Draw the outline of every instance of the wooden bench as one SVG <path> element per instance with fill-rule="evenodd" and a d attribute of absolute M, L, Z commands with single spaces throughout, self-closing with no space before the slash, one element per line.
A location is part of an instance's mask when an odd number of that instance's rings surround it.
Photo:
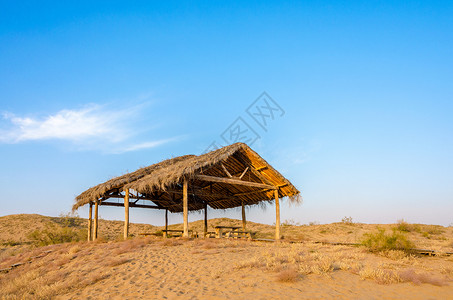
<path fill-rule="evenodd" d="M 223 238 L 223 233 L 224 229 L 227 229 L 226 234 L 228 234 L 230 232 L 237 231 L 237 230 L 242 227 L 236 226 L 215 226 L 216 234 L 216 238 Z"/>
<path fill-rule="evenodd" d="M 164 238 L 171 237 L 178 237 L 182 236 L 184 231 L 182 230 L 168 229 L 166 230 L 162 230 L 163 236 Z M 197 237 L 198 235 L 198 233 L 191 230 L 189 230 L 189 236 L 192 237 Z"/>
<path fill-rule="evenodd" d="M 207 233 L 206 231 L 205 237 L 208 238 L 215 238 L 216 236 L 216 232 L 212 231 L 208 231 Z"/>
<path fill-rule="evenodd" d="M 226 237 L 234 238 L 236 239 L 240 238 L 244 238 L 251 239 L 251 232 L 249 231 L 231 231 L 226 233 Z"/>
<path fill-rule="evenodd" d="M 156 235 L 156 233 L 146 232 L 142 233 L 139 233 L 139 235 L 146 236 L 152 235 Z"/>

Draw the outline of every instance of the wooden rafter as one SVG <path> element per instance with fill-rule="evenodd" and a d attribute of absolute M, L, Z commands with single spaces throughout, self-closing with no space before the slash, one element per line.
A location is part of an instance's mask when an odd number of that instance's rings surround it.
<path fill-rule="evenodd" d="M 258 183 L 254 182 L 238 180 L 239 179 L 225 178 L 213 176 L 201 175 L 195 175 L 194 177 L 199 180 L 211 182 L 226 183 L 226 184 L 239 185 L 251 187 L 270 189 L 274 189 L 272 190 L 278 189 L 277 187 L 267 184 Z"/>
<path fill-rule="evenodd" d="M 132 202 L 130 202 L 129 205 L 129 207 L 143 208 L 158 209 L 163 209 L 161 208 L 160 207 L 151 205 L 135 204 Z M 124 207 L 124 203 L 107 202 L 105 201 L 103 202 L 101 202 L 100 205 L 105 206 L 111 206 Z"/>
<path fill-rule="evenodd" d="M 239 177 L 239 179 L 243 179 L 242 178 L 246 173 L 248 171 L 249 167 L 247 167 Z"/>
<path fill-rule="evenodd" d="M 232 178 L 233 177 L 230 173 L 226 168 L 222 162 L 221 164 L 220 164 L 226 174 L 229 178 Z"/>

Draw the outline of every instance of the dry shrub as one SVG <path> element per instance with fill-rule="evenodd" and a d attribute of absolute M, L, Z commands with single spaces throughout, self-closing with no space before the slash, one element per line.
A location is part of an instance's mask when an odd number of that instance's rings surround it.
<path fill-rule="evenodd" d="M 399 278 L 400 276 L 401 280 L 407 282 L 411 282 L 417 285 L 424 283 L 431 284 L 436 286 L 440 286 L 447 285 L 447 282 L 443 279 L 433 275 L 426 273 L 418 273 L 414 271 L 416 270 L 410 269 L 406 269 L 406 270 L 399 273 Z"/>
<path fill-rule="evenodd" d="M 122 242 L 112 243 L 113 247 L 117 247 L 113 252 L 113 254 L 117 255 L 133 251 L 138 248 L 143 248 L 146 244 L 145 240 L 140 238 L 135 238 L 137 239 L 130 239 Z"/>
<path fill-rule="evenodd" d="M 319 261 L 312 267 L 313 273 L 317 274 L 322 275 L 332 272 L 334 269 L 333 261 L 331 259 L 327 258 Z"/>
<path fill-rule="evenodd" d="M 402 281 L 398 274 L 390 270 L 383 269 L 379 268 L 364 267 L 358 273 L 362 280 L 363 279 L 370 279 L 375 281 L 379 284 L 386 284 L 397 283 Z"/>
<path fill-rule="evenodd" d="M 184 243 L 180 240 L 170 239 L 164 239 L 161 243 L 162 246 L 178 246 L 183 244 Z"/>
<path fill-rule="evenodd" d="M 299 273 L 294 269 L 292 268 L 281 271 L 281 272 L 278 273 L 277 278 L 278 281 L 281 282 L 286 282 L 290 283 L 298 281 L 300 277 Z"/>
<path fill-rule="evenodd" d="M 113 267 L 118 266 L 122 264 L 130 262 L 132 260 L 125 258 L 119 258 L 117 259 L 113 259 L 105 261 L 104 265 L 106 266 Z"/>
<path fill-rule="evenodd" d="M 56 266 L 60 267 L 64 265 L 69 263 L 71 260 L 72 259 L 68 256 L 64 256 L 66 257 L 63 257 L 57 260 L 55 263 Z"/>
<path fill-rule="evenodd" d="M 68 253 L 71 254 L 75 254 L 82 250 L 82 248 L 78 245 L 75 246 L 69 249 Z"/>
<path fill-rule="evenodd" d="M 298 270 L 300 274 L 302 274 L 306 275 L 311 274 L 313 269 L 313 265 L 309 264 L 300 264 Z"/>
<path fill-rule="evenodd" d="M 402 260 L 408 257 L 412 257 L 413 256 L 409 256 L 406 252 L 399 250 L 386 250 L 388 251 L 384 251 L 380 252 L 381 255 L 390 259 L 395 260 Z"/>
<path fill-rule="evenodd" d="M 214 242 L 210 240 L 206 240 L 205 242 L 204 240 L 202 244 L 201 242 L 202 248 L 207 249 L 212 249 L 217 248 L 217 244 Z"/>
<path fill-rule="evenodd" d="M 449 275 L 453 275 L 453 268 L 451 267 L 447 267 L 443 265 L 439 268 L 441 269 L 441 273 L 444 274 Z"/>
<path fill-rule="evenodd" d="M 250 260 L 241 262 L 239 262 L 236 266 L 237 269 L 254 268 L 260 268 L 264 267 L 264 265 L 263 260 L 259 257 L 255 257 Z"/>

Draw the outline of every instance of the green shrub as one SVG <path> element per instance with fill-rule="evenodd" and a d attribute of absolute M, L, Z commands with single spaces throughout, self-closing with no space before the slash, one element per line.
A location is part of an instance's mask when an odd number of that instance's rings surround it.
<path fill-rule="evenodd" d="M 398 230 L 402 232 L 419 232 L 420 234 L 421 230 L 420 225 L 416 224 L 412 224 L 408 223 L 403 219 L 402 220 L 398 220 L 398 222 L 396 228 Z"/>
<path fill-rule="evenodd" d="M 75 242 L 83 240 L 86 240 L 87 234 L 85 230 L 76 229 L 68 227 L 60 227 L 53 225 L 48 225 L 45 229 L 41 230 L 36 230 L 28 234 L 27 237 L 35 243 L 36 245 L 41 246 L 70 242 Z"/>
<path fill-rule="evenodd" d="M 401 250 L 406 252 L 410 252 L 414 245 L 402 232 L 398 232 L 397 230 L 393 230 L 391 234 L 386 234 L 384 229 L 378 227 L 378 231 L 374 233 L 369 233 L 365 234 L 361 244 L 368 248 L 371 251 Z"/>

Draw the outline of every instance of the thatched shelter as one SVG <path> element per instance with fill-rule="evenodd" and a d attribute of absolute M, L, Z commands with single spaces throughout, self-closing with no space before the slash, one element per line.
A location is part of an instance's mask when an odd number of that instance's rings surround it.
<path fill-rule="evenodd" d="M 125 206 L 125 220 L 124 237 L 128 236 L 129 212 L 129 207 L 133 207 L 165 210 L 166 226 L 168 225 L 168 212 L 183 212 L 184 218 L 184 231 L 183 236 L 188 236 L 188 211 L 205 210 L 205 234 L 207 229 L 207 206 L 216 209 L 225 209 L 237 207 L 242 207 L 243 226 L 245 230 L 245 206 L 256 205 L 265 202 L 276 202 L 276 239 L 280 238 L 279 226 L 280 222 L 279 198 L 286 197 L 293 202 L 299 202 L 300 192 L 284 177 L 247 145 L 243 143 L 237 143 L 198 156 L 194 155 L 187 155 L 169 159 L 124 175 L 114 178 L 87 190 L 76 197 L 76 202 L 73 207 L 73 211 L 86 204 L 90 204 L 89 225 L 89 240 L 97 238 L 98 216 L 98 206 Z M 92 235 L 92 211 L 93 205 L 95 210 L 94 223 L 94 231 Z M 123 202 L 114 202 L 110 198 L 122 198 Z"/>

